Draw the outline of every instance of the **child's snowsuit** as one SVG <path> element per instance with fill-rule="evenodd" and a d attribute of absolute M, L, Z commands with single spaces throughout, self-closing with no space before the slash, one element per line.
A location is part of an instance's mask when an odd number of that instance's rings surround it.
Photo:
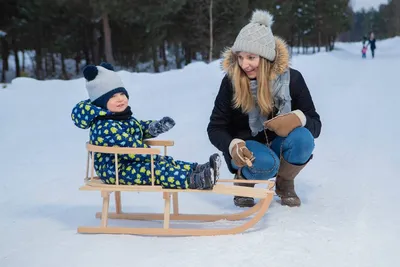
<path fill-rule="evenodd" d="M 148 148 L 149 146 L 144 143 L 144 139 L 154 138 L 148 131 L 150 123 L 155 122 L 151 120 L 143 121 L 135 119 L 132 115 L 129 119 L 123 120 L 103 119 L 101 118 L 111 113 L 106 110 L 91 104 L 90 100 L 78 102 L 72 111 L 71 117 L 75 125 L 80 128 L 85 129 L 90 128 L 90 144 L 112 147 L 113 146 L 139 148 Z M 183 189 L 188 188 L 187 178 L 192 172 L 197 164 L 188 162 L 173 160 L 173 157 L 154 155 L 154 164 L 155 184 L 160 185 L 166 188 Z M 118 155 L 119 183 L 129 185 L 151 185 L 151 172 L 150 155 L 127 154 L 125 155 Z M 108 184 L 115 184 L 116 179 L 115 170 L 115 156 L 112 154 L 107 154 L 95 153 L 94 167 L 101 180 Z"/>
<path fill-rule="evenodd" d="M 365 58 L 366 56 L 367 50 L 367 46 L 363 46 L 362 51 L 362 58 Z"/>

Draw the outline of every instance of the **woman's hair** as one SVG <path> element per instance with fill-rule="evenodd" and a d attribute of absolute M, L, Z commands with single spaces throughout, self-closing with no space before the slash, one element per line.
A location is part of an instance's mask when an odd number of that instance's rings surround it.
<path fill-rule="evenodd" d="M 235 55 L 234 53 L 235 61 L 231 74 L 231 78 L 234 90 L 233 104 L 235 108 L 240 108 L 247 113 L 251 111 L 255 104 L 253 97 L 250 90 L 250 81 L 246 74 L 241 68 L 238 62 L 236 53 Z M 272 63 L 264 58 L 260 56 L 260 60 L 257 73 L 257 85 L 258 83 L 257 96 L 258 104 L 260 108 L 262 115 L 267 116 L 272 112 L 274 107 L 273 98 L 270 91 L 270 82 Z"/>

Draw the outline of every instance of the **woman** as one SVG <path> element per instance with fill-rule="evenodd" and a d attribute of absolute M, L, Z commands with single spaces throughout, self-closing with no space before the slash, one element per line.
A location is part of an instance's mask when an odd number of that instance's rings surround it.
<path fill-rule="evenodd" d="M 368 45 L 369 43 L 371 51 L 372 58 L 374 58 L 375 53 L 374 52 L 376 48 L 376 40 L 373 32 L 371 32 L 369 41 Z"/>
<path fill-rule="evenodd" d="M 312 157 L 312 152 L 314 148 L 314 139 L 320 135 L 321 127 L 320 117 L 316 110 L 308 88 L 300 72 L 289 67 L 289 53 L 283 40 L 273 36 L 271 29 L 273 18 L 267 11 L 256 10 L 253 14 L 250 22 L 241 30 L 236 39 L 233 46 L 224 52 L 222 64 L 224 70 L 227 74 L 223 79 L 218 93 L 207 130 L 211 143 L 223 153 L 230 172 L 235 174 L 235 179 L 256 179 L 265 180 L 276 176 L 276 192 L 281 198 L 282 205 L 295 206 L 300 206 L 301 202 L 294 189 L 294 179 Z M 254 205 L 254 198 L 234 196 L 234 204 L 241 207 L 250 207 Z M 237 183 L 243 186 L 255 186 L 243 183 Z M 249 167 L 245 164 L 248 160 L 252 161 Z"/>

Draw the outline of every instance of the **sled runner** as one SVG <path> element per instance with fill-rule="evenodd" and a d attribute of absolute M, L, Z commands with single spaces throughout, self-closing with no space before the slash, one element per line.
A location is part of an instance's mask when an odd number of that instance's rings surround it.
<path fill-rule="evenodd" d="M 250 183 L 265 184 L 267 188 L 255 188 L 222 184 L 238 182 L 235 180 L 227 180 L 219 179 L 212 190 L 170 189 L 162 188 L 162 185 L 155 185 L 154 170 L 154 161 L 151 157 L 151 169 L 152 185 L 123 185 L 119 184 L 118 170 L 118 154 L 145 154 L 152 155 L 161 154 L 160 149 L 156 148 L 129 148 L 96 146 L 89 144 L 85 144 L 88 152 L 86 171 L 85 184 L 79 190 L 94 191 L 100 191 L 101 195 L 103 199 L 102 212 L 96 213 L 96 217 L 101 219 L 100 226 L 94 227 L 78 227 L 78 232 L 82 233 L 97 234 L 101 233 L 108 234 L 128 234 L 162 236 L 205 236 L 235 234 L 240 233 L 254 226 L 263 216 L 267 212 L 275 192 L 271 190 L 275 183 L 271 181 L 249 180 L 241 180 L 240 183 Z M 233 195 L 251 197 L 261 199 L 256 205 L 242 212 L 234 214 L 184 214 L 179 212 L 178 197 L 178 192 L 203 193 L 210 193 L 228 195 Z M 122 211 L 121 192 L 158 192 L 162 193 L 164 201 L 164 213 L 126 213 Z M 115 155 L 116 177 L 116 181 L 115 185 L 105 184 L 98 177 L 94 176 L 94 159 L 95 153 L 107 153 Z M 221 220 L 238 221 L 254 215 L 255 216 L 238 227 L 219 229 L 173 228 L 169 221 L 189 221 L 212 222 Z M 108 219 L 152 221 L 163 221 L 163 228 L 140 228 L 120 227 L 108 226 Z M 164 155 L 167 155 L 167 147 L 175 145 L 173 141 L 151 140 L 145 140 L 149 146 L 164 146 Z M 114 191 L 116 212 L 109 212 L 109 208 L 110 196 Z M 89 178 L 89 168 L 91 173 Z"/>

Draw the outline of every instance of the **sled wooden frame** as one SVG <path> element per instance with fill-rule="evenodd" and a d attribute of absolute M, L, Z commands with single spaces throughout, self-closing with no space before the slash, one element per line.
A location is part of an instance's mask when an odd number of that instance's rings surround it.
<path fill-rule="evenodd" d="M 153 159 L 151 159 L 151 165 L 152 185 L 123 185 L 119 184 L 118 170 L 115 185 L 104 184 L 98 177 L 94 176 L 94 157 L 95 153 L 107 153 L 115 155 L 115 161 L 116 171 L 118 168 L 118 154 L 147 154 L 151 155 L 160 154 L 159 148 L 129 148 L 96 146 L 87 143 L 88 156 L 87 161 L 85 183 L 79 190 L 92 191 L 100 191 L 103 199 L 102 212 L 96 212 L 96 218 L 102 219 L 99 227 L 78 227 L 78 233 L 95 234 L 125 234 L 159 236 L 203 236 L 226 235 L 241 233 L 252 227 L 259 222 L 267 211 L 272 201 L 274 194 L 273 188 L 275 184 L 273 181 L 247 180 L 241 180 L 240 183 L 259 184 L 265 184 L 266 188 L 247 187 L 234 185 L 230 186 L 221 184 L 239 182 L 233 179 L 229 180 L 219 179 L 212 190 L 170 189 L 165 189 L 160 186 L 155 184 Z M 178 197 L 178 192 L 209 193 L 252 197 L 260 200 L 256 205 L 242 212 L 234 214 L 183 214 L 179 212 Z M 164 213 L 126 213 L 122 211 L 121 194 L 123 192 L 162 192 L 164 200 Z M 170 228 L 170 220 L 185 221 L 215 222 L 221 220 L 236 221 L 244 219 L 252 215 L 255 216 L 243 224 L 237 227 L 218 229 L 193 229 Z M 148 221 L 163 220 L 163 228 L 137 228 L 108 226 L 108 219 L 115 219 Z M 151 146 L 164 146 L 164 155 L 167 155 L 167 147 L 175 145 L 173 141 L 155 140 L 146 140 L 146 143 Z M 115 198 L 115 212 L 109 212 L 110 195 L 114 192 Z M 171 197 L 173 212 L 171 215 Z M 91 170 L 91 174 L 89 178 L 89 167 Z"/>

